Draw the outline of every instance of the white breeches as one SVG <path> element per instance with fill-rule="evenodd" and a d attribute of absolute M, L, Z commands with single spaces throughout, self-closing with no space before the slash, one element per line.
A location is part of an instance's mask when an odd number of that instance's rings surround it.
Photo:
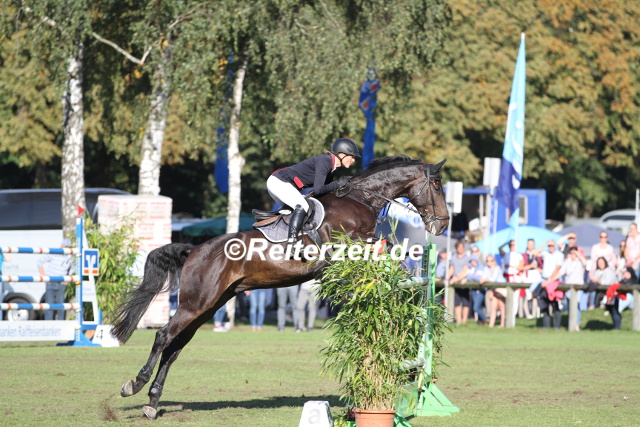
<path fill-rule="evenodd" d="M 306 212 L 308 212 L 309 206 L 302 194 L 297 190 L 295 186 L 290 183 L 284 182 L 272 175 L 267 179 L 267 190 L 272 198 L 283 207 L 287 205 L 295 209 L 296 205 L 300 205 L 304 210 Z"/>

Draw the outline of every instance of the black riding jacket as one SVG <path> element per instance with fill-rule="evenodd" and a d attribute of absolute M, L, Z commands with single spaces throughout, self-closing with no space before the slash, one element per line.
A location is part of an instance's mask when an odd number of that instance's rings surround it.
<path fill-rule="evenodd" d="M 333 156 L 330 154 L 323 154 L 305 160 L 292 166 L 278 170 L 273 173 L 277 178 L 285 182 L 289 182 L 295 186 L 299 190 L 310 187 L 313 187 L 314 196 L 318 196 L 333 191 L 338 188 L 338 182 L 331 182 L 333 178 Z"/>

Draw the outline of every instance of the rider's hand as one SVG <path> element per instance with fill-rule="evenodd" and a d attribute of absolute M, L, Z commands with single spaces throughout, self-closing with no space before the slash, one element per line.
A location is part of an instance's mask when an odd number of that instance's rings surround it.
<path fill-rule="evenodd" d="M 343 176 L 338 179 L 338 188 L 340 188 L 340 189 L 345 187 L 350 183 L 351 177 L 347 176 Z"/>

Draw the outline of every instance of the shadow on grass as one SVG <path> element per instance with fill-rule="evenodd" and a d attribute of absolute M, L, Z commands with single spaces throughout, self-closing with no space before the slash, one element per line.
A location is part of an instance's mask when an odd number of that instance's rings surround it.
<path fill-rule="evenodd" d="M 168 413 L 180 412 L 184 410 L 199 411 L 214 411 L 227 408 L 258 409 L 289 407 L 303 407 L 307 401 L 328 401 L 331 407 L 344 405 L 340 401 L 338 395 L 325 395 L 323 396 L 302 396 L 298 397 L 288 396 L 274 396 L 270 398 L 239 401 L 184 402 L 170 401 L 160 401 L 157 416 L 159 418 Z M 138 409 L 142 410 L 142 405 L 133 405 L 122 409 L 133 410 Z M 179 407 L 181 409 L 166 409 L 162 407 Z"/>
<path fill-rule="evenodd" d="M 582 330 L 599 331 L 613 330 L 613 324 L 609 321 L 605 321 L 598 319 L 584 319 L 590 315 L 585 312 L 582 312 L 583 322 Z M 515 321 L 524 327 L 531 329 L 543 329 L 543 318 L 531 319 L 520 319 L 520 318 Z M 568 329 L 569 319 L 569 313 L 563 312 L 561 320 L 561 329 Z M 553 325 L 553 317 L 550 324 Z M 549 329 L 553 329 L 552 325 Z"/>

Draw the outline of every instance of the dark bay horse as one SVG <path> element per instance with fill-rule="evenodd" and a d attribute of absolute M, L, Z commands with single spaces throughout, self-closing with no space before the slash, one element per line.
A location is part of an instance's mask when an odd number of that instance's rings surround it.
<path fill-rule="evenodd" d="M 271 260 L 254 257 L 250 260 L 230 260 L 224 249 L 230 240 L 235 239 L 249 246 L 251 239 L 263 239 L 259 230 L 218 236 L 196 247 L 177 243 L 166 245 L 151 252 L 146 262 L 143 281 L 128 297 L 127 301 L 114 322 L 113 335 L 123 343 L 128 340 L 154 297 L 161 291 L 180 289 L 179 305 L 173 318 L 157 332 L 149 358 L 134 380 L 125 381 L 120 393 L 124 397 L 136 394 L 149 382 L 157 362 L 161 355 L 158 371 L 149 391 L 149 405 L 143 407 L 143 414 L 150 419 L 156 419 L 158 402 L 170 367 L 201 325 L 210 320 L 218 309 L 238 293 L 251 289 L 285 287 L 309 280 L 324 266 L 322 262 L 312 263 L 288 259 Z M 332 230 L 345 230 L 353 239 L 373 237 L 379 211 L 394 198 L 408 197 L 422 218 L 428 232 L 439 236 L 447 228 L 449 218 L 441 182 L 440 168 L 445 161 L 433 165 L 403 156 L 375 159 L 366 170 L 355 175 L 347 188 L 318 197 L 325 209 L 325 219 L 318 232 L 324 243 L 332 240 Z"/>

